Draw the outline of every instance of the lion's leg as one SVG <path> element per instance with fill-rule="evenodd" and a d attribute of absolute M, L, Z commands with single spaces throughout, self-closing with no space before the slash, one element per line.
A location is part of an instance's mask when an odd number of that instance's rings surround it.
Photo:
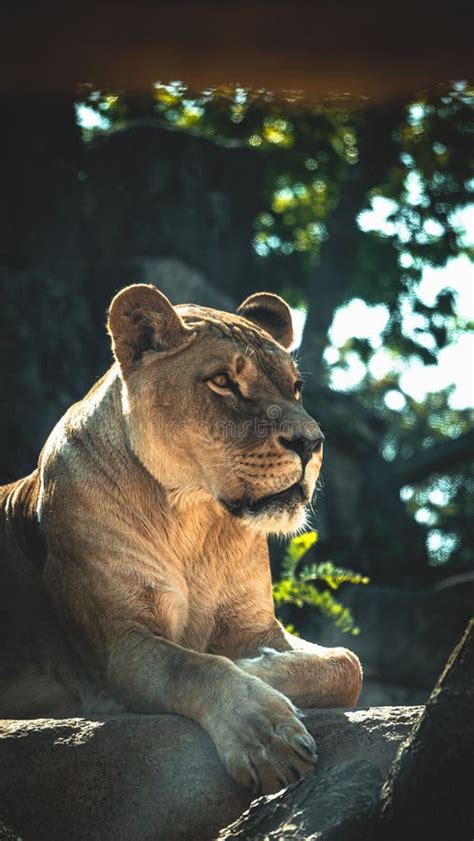
<path fill-rule="evenodd" d="M 236 660 L 238 666 L 248 673 L 256 676 L 284 694 L 300 707 L 347 707 L 355 705 L 359 696 L 362 684 L 362 671 L 360 663 L 355 654 L 349 650 L 341 647 L 327 648 L 304 641 L 289 634 L 278 623 L 271 634 L 265 635 L 265 639 L 261 641 L 260 652 L 256 657 Z"/>

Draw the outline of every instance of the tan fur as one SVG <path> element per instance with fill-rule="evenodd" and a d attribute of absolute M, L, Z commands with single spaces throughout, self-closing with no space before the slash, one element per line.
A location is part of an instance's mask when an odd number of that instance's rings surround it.
<path fill-rule="evenodd" d="M 59 716 L 119 711 L 174 712 L 195 719 L 209 732 L 228 771 L 239 783 L 270 792 L 312 769 L 315 745 L 296 715 L 292 701 L 301 706 L 355 704 L 362 676 L 357 658 L 345 649 L 325 649 L 289 636 L 275 619 L 266 541 L 268 532 L 289 533 L 304 524 L 306 503 L 311 499 L 322 459 L 319 427 L 305 412 L 298 397 L 296 368 L 288 352 L 271 335 L 288 345 L 292 337 L 290 312 L 282 300 L 268 294 L 248 298 L 236 316 L 190 305 L 175 308 L 153 287 L 138 285 L 122 291 L 112 302 L 109 325 L 117 362 L 80 403 L 73 405 L 49 436 L 34 474 L 1 490 L 2 511 L 0 717 Z M 303 470 L 303 456 L 293 448 L 295 439 L 309 441 L 316 449 Z"/>

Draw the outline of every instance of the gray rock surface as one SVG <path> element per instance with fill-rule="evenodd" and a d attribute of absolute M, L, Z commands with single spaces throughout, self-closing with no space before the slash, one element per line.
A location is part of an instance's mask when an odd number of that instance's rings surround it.
<path fill-rule="evenodd" d="M 192 303 L 233 312 L 240 302 L 234 300 L 227 294 L 213 287 L 208 283 L 203 274 L 183 260 L 173 257 L 136 257 L 129 260 L 127 265 L 131 273 L 131 277 L 140 278 L 140 282 L 154 284 L 165 294 L 169 297 L 173 304 Z"/>
<path fill-rule="evenodd" d="M 45 720 L 0 722 L 0 818 L 12 833 L 23 841 L 184 841 L 212 841 L 221 829 L 237 819 L 250 805 L 251 793 L 235 785 L 223 770 L 211 741 L 198 725 L 179 716 L 115 716 L 104 720 Z M 421 707 L 352 710 L 308 711 L 304 722 L 316 739 L 320 758 L 316 771 L 301 788 L 317 784 L 319 793 L 336 790 L 339 781 L 348 776 L 347 764 L 359 760 L 357 778 L 378 794 L 378 780 L 384 779 L 398 747 L 420 717 Z M 357 796 L 352 787 L 345 797 Z"/>
<path fill-rule="evenodd" d="M 418 722 L 396 756 L 382 791 L 379 818 L 373 835 L 374 841 L 397 841 L 401 838 L 428 838 L 433 841 L 471 841 L 474 837 L 474 620 L 471 621 L 463 637 L 454 650 Z"/>
<path fill-rule="evenodd" d="M 298 782 L 279 794 L 258 799 L 243 816 L 220 833 L 219 839 L 230 841 L 278 841 L 308 841 L 312 839 L 320 841 L 343 841 L 347 839 L 364 838 L 370 825 L 370 820 L 377 802 L 382 780 L 380 773 L 374 764 L 362 759 L 342 763 L 330 769 L 323 775 L 314 774 Z"/>

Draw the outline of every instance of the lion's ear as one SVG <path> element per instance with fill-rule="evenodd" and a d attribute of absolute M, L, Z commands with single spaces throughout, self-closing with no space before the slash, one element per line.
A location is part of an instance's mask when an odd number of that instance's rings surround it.
<path fill-rule="evenodd" d="M 271 335 L 273 339 L 286 348 L 293 343 L 293 328 L 290 308 L 282 298 L 272 293 L 255 293 L 247 298 L 237 309 L 237 314 L 251 321 Z"/>
<path fill-rule="evenodd" d="M 108 320 L 108 330 L 112 338 L 113 351 L 124 375 L 134 368 L 146 351 L 168 352 L 180 347 L 189 338 L 191 331 L 185 324 L 168 299 L 154 285 L 136 284 L 121 290 L 113 299 L 110 306 Z"/>

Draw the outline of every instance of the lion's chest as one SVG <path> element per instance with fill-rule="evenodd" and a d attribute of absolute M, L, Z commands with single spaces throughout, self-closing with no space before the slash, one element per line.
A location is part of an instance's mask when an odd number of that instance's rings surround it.
<path fill-rule="evenodd" d="M 168 618 L 169 638 L 183 646 L 198 651 L 205 651 L 216 634 L 221 617 L 227 610 L 228 606 L 242 598 L 243 583 L 248 579 L 247 560 L 239 552 L 231 559 L 222 554 L 220 558 L 202 551 L 180 567 L 179 575 L 175 576 L 174 585 L 169 591 Z"/>

